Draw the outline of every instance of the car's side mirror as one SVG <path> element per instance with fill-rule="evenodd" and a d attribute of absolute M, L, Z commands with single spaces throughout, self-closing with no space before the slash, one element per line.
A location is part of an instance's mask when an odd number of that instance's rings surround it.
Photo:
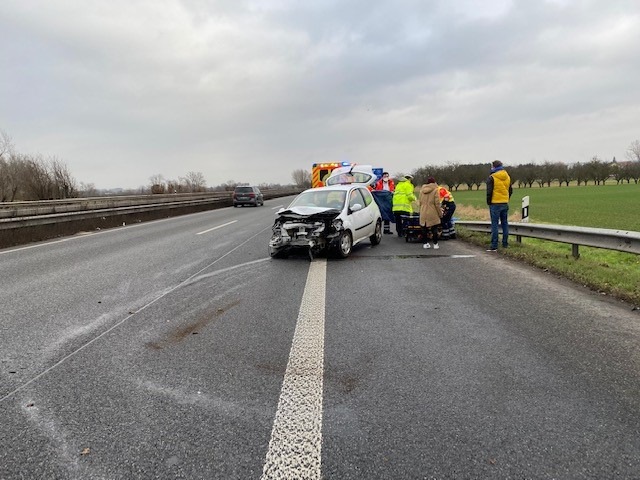
<path fill-rule="evenodd" d="M 362 209 L 364 207 L 361 204 L 357 203 L 350 207 L 350 211 L 352 212 L 356 212 Z"/>

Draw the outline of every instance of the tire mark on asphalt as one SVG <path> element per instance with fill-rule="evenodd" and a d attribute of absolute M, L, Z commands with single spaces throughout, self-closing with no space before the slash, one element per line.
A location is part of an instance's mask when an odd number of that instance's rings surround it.
<path fill-rule="evenodd" d="M 117 328 L 138 313 L 144 310 L 183 286 L 187 285 L 200 275 L 205 271 L 264 232 L 272 227 L 270 226 L 261 230 L 204 267 L 173 287 L 167 290 L 163 293 L 116 323 L 112 326 L 95 337 L 85 343 L 58 361 L 13 390 L 0 398 L 0 403 L 5 401 L 35 382 L 42 377 L 51 371 L 57 368 L 100 339 Z M 270 261 L 270 257 L 259 259 L 248 263 L 252 264 L 261 262 Z M 225 269 L 224 271 L 242 267 L 246 265 L 246 263 Z"/>

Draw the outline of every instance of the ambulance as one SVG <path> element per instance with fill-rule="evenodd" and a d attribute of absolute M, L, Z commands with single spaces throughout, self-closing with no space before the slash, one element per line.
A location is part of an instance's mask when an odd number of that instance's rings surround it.
<path fill-rule="evenodd" d="M 312 172 L 311 187 L 314 188 L 326 186 L 326 181 L 334 170 L 340 168 L 357 166 L 357 164 L 349 162 L 325 162 L 323 163 L 314 163 L 312 166 Z M 377 167 L 372 169 L 378 180 L 382 177 L 383 169 Z"/>

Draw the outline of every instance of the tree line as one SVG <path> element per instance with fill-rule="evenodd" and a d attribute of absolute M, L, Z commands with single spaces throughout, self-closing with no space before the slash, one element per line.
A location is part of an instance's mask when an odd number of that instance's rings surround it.
<path fill-rule="evenodd" d="M 604 185 L 609 181 L 614 181 L 618 184 L 632 181 L 637 184 L 640 182 L 640 141 L 636 140 L 629 147 L 626 153 L 627 161 L 619 162 L 614 158 L 610 163 L 595 156 L 588 161 L 571 164 L 560 162 L 545 162 L 541 164 L 531 163 L 509 166 L 508 162 L 504 162 L 513 183 L 519 187 L 531 187 L 535 184 L 541 187 L 549 187 L 555 184 L 569 186 L 573 181 L 579 186 L 588 184 L 592 182 L 596 185 Z M 453 190 L 458 190 L 462 185 L 468 189 L 479 189 L 486 181 L 490 172 L 490 164 L 485 162 L 480 164 L 449 164 L 442 166 L 426 166 L 418 168 L 411 172 L 414 184 L 419 185 L 426 183 L 428 177 L 434 177 L 439 184 L 446 185 Z M 292 172 L 293 183 L 300 188 L 309 188 L 311 184 L 311 174 L 310 170 L 299 169 Z M 405 173 L 397 173 L 393 176 L 398 180 L 403 177 Z"/>
<path fill-rule="evenodd" d="M 505 166 L 514 185 L 531 188 L 534 184 L 540 187 L 549 187 L 553 185 L 568 186 L 574 181 L 579 186 L 591 183 L 595 185 L 604 185 L 608 182 L 623 183 L 640 183 L 640 160 L 620 162 L 614 161 L 606 162 L 594 156 L 590 161 L 584 163 L 580 162 L 570 165 L 560 162 L 545 162 L 541 164 L 530 163 L 510 166 L 505 161 Z M 455 164 L 443 166 L 430 166 L 419 168 L 413 172 L 414 177 L 413 184 L 425 184 L 428 177 L 433 176 L 439 184 L 447 185 L 450 189 L 458 190 L 460 186 L 464 186 L 468 189 L 479 189 L 487 180 L 490 170 L 490 164 Z"/>
<path fill-rule="evenodd" d="M 17 152 L 10 137 L 0 130 L 0 202 L 8 202 L 22 200 L 47 200 L 100 195 L 94 184 L 77 182 L 64 162 L 54 156 L 30 155 Z M 610 162 L 604 161 L 594 155 L 589 161 L 570 164 L 559 162 L 530 163 L 510 166 L 504 161 L 514 185 L 521 187 L 531 187 L 535 184 L 542 187 L 557 183 L 560 187 L 575 182 L 580 186 L 592 182 L 596 185 L 603 185 L 610 181 L 640 183 L 640 141 L 636 140 L 628 148 L 626 153 L 627 161 L 617 162 L 615 158 Z M 489 164 L 449 164 L 442 166 L 425 166 L 411 172 L 414 176 L 413 184 L 425 184 L 428 177 L 433 176 L 437 181 L 453 190 L 458 190 L 460 186 L 479 189 L 485 182 L 489 173 Z M 233 190 L 235 186 L 243 183 L 230 180 L 214 187 L 209 187 L 202 172 L 189 172 L 177 180 L 165 180 L 161 174 L 151 175 L 149 186 L 125 193 L 176 193 Z M 309 188 L 311 184 L 311 168 L 292 171 L 293 184 L 300 188 Z M 260 188 L 279 188 L 281 184 L 260 184 Z M 403 173 L 396 173 L 395 178 L 403 177 Z"/>
<path fill-rule="evenodd" d="M 39 200 L 75 197 L 78 193 L 78 185 L 64 162 L 54 156 L 44 158 L 42 155 L 29 155 L 16 152 L 10 137 L 5 132 L 0 132 L 0 201 L 4 202 L 19 200 Z"/>

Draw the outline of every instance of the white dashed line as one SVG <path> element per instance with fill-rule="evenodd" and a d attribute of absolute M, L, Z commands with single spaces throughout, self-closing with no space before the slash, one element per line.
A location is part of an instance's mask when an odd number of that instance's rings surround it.
<path fill-rule="evenodd" d="M 294 334 L 288 364 L 285 374 L 262 476 L 262 480 L 273 479 L 321 479 L 321 465 L 323 382 L 324 338 L 326 276 L 326 260 L 320 259 L 311 263 Z"/>
<path fill-rule="evenodd" d="M 207 233 L 215 230 L 232 224 L 237 222 L 237 220 L 233 220 L 235 221 L 228 222 L 206 230 L 201 232 L 196 233 L 196 235 L 199 235 Z"/>

